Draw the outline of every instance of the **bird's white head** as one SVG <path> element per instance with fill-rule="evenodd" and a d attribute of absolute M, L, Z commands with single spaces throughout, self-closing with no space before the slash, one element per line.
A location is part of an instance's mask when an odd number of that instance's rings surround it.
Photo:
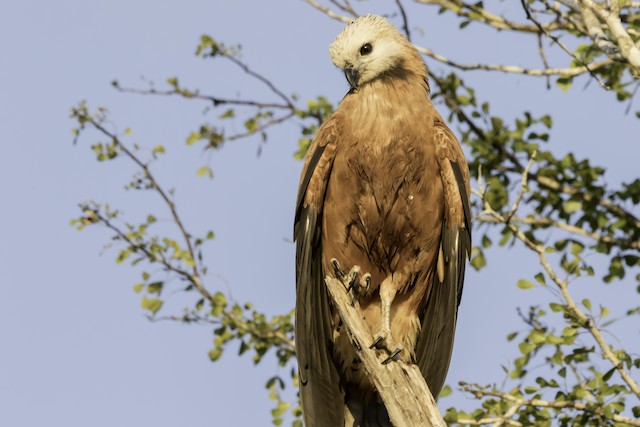
<path fill-rule="evenodd" d="M 329 48 L 330 56 L 334 64 L 343 70 L 350 85 L 354 89 L 400 66 L 407 57 L 407 49 L 414 50 L 414 48 L 400 32 L 383 17 L 374 15 L 365 15 L 358 18 L 348 25 L 336 38 Z"/>

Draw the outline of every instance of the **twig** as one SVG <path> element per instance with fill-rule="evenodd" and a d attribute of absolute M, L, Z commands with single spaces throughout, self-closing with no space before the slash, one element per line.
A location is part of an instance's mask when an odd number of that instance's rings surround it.
<path fill-rule="evenodd" d="M 596 241 L 618 246 L 622 249 L 633 249 L 640 250 L 640 241 L 627 239 L 617 238 L 602 235 L 598 233 L 590 232 L 582 228 L 569 224 L 547 218 L 519 217 L 513 216 L 509 221 L 515 224 L 522 224 L 545 227 L 553 227 L 561 229 L 580 236 L 588 237 Z M 481 222 L 493 224 L 501 223 L 501 221 L 491 216 L 486 216 L 480 215 L 473 219 Z M 482 197 L 480 193 L 475 193 L 478 197 Z"/>
<path fill-rule="evenodd" d="M 353 19 L 346 16 L 336 14 L 328 8 L 323 6 L 319 4 L 313 0 L 303 0 L 307 3 L 318 10 L 324 13 L 331 18 L 347 24 L 352 23 Z"/>
<path fill-rule="evenodd" d="M 542 61 L 543 63 L 545 73 L 547 73 L 549 69 L 549 66 L 544 49 L 543 43 L 543 39 L 542 34 L 537 34 L 538 48 L 539 53 Z M 546 84 L 547 90 L 551 89 L 551 84 L 549 74 L 546 74 Z"/>
<path fill-rule="evenodd" d="M 490 26 L 498 30 L 510 30 L 527 33 L 539 33 L 541 29 L 537 26 L 524 24 L 508 20 L 498 15 L 488 12 L 484 7 L 466 3 L 460 0 L 415 0 L 416 2 L 431 5 L 438 5 L 449 10 L 458 15 Z M 547 31 L 564 30 L 574 30 L 574 26 L 566 23 L 558 22 L 553 22 L 542 27 Z"/>
<path fill-rule="evenodd" d="M 141 95 L 174 96 L 180 96 L 191 99 L 196 99 L 206 101 L 210 101 L 214 106 L 227 105 L 247 106 L 252 107 L 262 108 L 285 109 L 290 110 L 291 106 L 286 104 L 237 99 L 233 99 L 221 98 L 208 95 L 204 95 L 197 92 L 192 92 L 188 90 L 181 89 L 165 90 L 158 90 L 154 88 L 147 89 L 125 88 L 127 87 L 116 86 L 116 89 L 122 93 L 129 93 Z"/>
<path fill-rule="evenodd" d="M 224 141 L 231 141 L 250 136 L 263 131 L 268 128 L 273 126 L 284 122 L 295 116 L 295 112 L 291 112 L 287 114 L 280 117 L 274 118 L 268 121 L 252 130 L 245 132 L 235 134 L 228 137 L 224 137 Z"/>
<path fill-rule="evenodd" d="M 249 66 L 241 61 L 237 58 L 233 56 L 227 55 L 223 56 L 228 59 L 232 62 L 238 66 L 246 73 L 250 75 L 265 84 L 271 91 L 284 100 L 287 105 L 293 110 L 295 107 L 291 99 L 276 87 L 270 80 L 258 73 L 249 68 Z"/>
<path fill-rule="evenodd" d="M 522 174 L 522 178 L 521 183 L 520 190 L 515 200 L 511 209 L 506 218 L 506 222 L 510 221 L 517 211 L 522 199 L 524 194 L 527 189 L 527 185 L 529 174 L 531 168 L 535 162 L 537 154 L 537 150 L 534 150 L 527 165 L 524 170 Z"/>
<path fill-rule="evenodd" d="M 404 8 L 401 2 L 401 0 L 395 0 L 396 3 L 400 11 L 403 22 L 403 28 L 406 35 L 407 40 L 411 41 L 411 36 L 409 28 L 408 19 Z"/>
<path fill-rule="evenodd" d="M 350 0 L 344 0 L 344 4 L 339 3 L 337 0 L 330 0 L 331 3 L 335 5 L 341 10 L 349 14 L 354 17 L 354 18 L 358 16 L 358 15 L 353 8 L 349 1 Z"/>
<path fill-rule="evenodd" d="M 577 67 L 561 68 L 555 68 L 535 69 L 509 65 L 479 64 L 462 64 L 436 53 L 429 49 L 415 45 L 419 52 L 427 56 L 440 62 L 464 71 L 480 70 L 487 71 L 497 71 L 507 73 L 520 74 L 532 76 L 549 76 L 556 75 L 564 77 L 571 77 L 586 73 L 612 64 L 614 62 L 609 59 L 594 63 Z"/>

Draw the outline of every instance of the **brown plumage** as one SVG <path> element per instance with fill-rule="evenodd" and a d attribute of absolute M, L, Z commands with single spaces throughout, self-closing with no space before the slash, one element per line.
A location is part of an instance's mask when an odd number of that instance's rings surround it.
<path fill-rule="evenodd" d="M 449 364 L 466 260 L 471 247 L 468 167 L 458 142 L 431 103 L 425 66 L 417 51 L 398 30 L 381 17 L 368 15 L 359 18 L 344 29 L 329 48 L 333 62 L 344 70 L 351 88 L 335 112 L 320 127 L 306 157 L 300 183 L 294 229 L 297 248 L 296 340 L 300 374 L 300 391 L 306 427 L 367 426 L 391 425 L 374 387 L 361 367 L 351 343 L 331 305 L 324 283 L 325 275 L 335 275 L 334 258 L 346 274 L 355 266 L 360 266 L 360 279 L 354 288 L 378 348 L 393 357 L 417 364 L 436 398 L 442 387 Z"/>

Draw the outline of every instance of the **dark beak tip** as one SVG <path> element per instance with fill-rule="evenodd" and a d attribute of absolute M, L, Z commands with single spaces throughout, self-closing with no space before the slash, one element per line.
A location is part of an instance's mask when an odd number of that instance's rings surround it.
<path fill-rule="evenodd" d="M 345 76 L 348 82 L 352 89 L 356 89 L 358 85 L 359 75 L 358 71 L 352 67 L 348 67 L 344 69 Z"/>

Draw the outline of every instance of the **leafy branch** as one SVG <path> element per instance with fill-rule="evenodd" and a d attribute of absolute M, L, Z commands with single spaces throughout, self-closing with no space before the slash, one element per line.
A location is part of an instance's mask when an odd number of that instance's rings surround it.
<path fill-rule="evenodd" d="M 169 191 L 165 190 L 154 175 L 149 162 L 144 162 L 135 151 L 124 145 L 119 136 L 105 128 L 106 112 L 102 108 L 95 114 L 91 114 L 83 102 L 74 109 L 71 115 L 79 124 L 76 134 L 88 127 L 93 128 L 110 141 L 106 144 L 100 144 L 98 159 L 110 160 L 122 155 L 138 167 L 140 174 L 134 180 L 130 188 L 149 190 L 156 194 L 170 213 L 172 221 L 179 233 L 180 241 L 148 234 L 148 230 L 156 221 L 155 216 L 149 215 L 146 222 L 136 227 L 126 223 L 123 227 L 116 222 L 120 216 L 120 212 L 110 210 L 108 206 L 89 202 L 80 205 L 84 215 L 72 222 L 81 229 L 89 225 L 102 225 L 112 232 L 115 240 L 123 243 L 124 248 L 119 251 L 118 262 L 122 262 L 132 255 L 136 255 L 133 265 L 145 260 L 149 265 L 159 265 L 164 271 L 175 274 L 185 285 L 185 291 L 195 290 L 202 297 L 195 303 L 195 309 L 187 312 L 182 316 L 171 316 L 167 318 L 188 322 L 209 322 L 217 325 L 215 347 L 209 354 L 214 361 L 222 354 L 223 346 L 235 338 L 241 341 L 240 353 L 252 348 L 255 352 L 254 361 L 258 363 L 267 350 L 275 346 L 280 364 L 286 364 L 296 352 L 293 337 L 292 313 L 267 319 L 263 314 L 252 309 L 251 305 L 229 304 L 226 297 L 220 292 L 212 293 L 203 284 L 203 275 L 206 269 L 203 265 L 201 246 L 205 241 L 213 239 L 212 231 L 202 238 L 195 238 L 188 232 Z M 149 273 L 142 273 L 144 283 L 136 286 L 138 293 L 145 287 L 149 294 L 161 294 L 163 286 L 171 280 L 154 281 Z M 143 297 L 143 306 L 154 315 L 162 308 L 162 300 Z M 104 152 L 112 153 L 109 157 L 100 155 Z M 153 161 L 156 155 L 164 149 L 154 151 Z"/>

